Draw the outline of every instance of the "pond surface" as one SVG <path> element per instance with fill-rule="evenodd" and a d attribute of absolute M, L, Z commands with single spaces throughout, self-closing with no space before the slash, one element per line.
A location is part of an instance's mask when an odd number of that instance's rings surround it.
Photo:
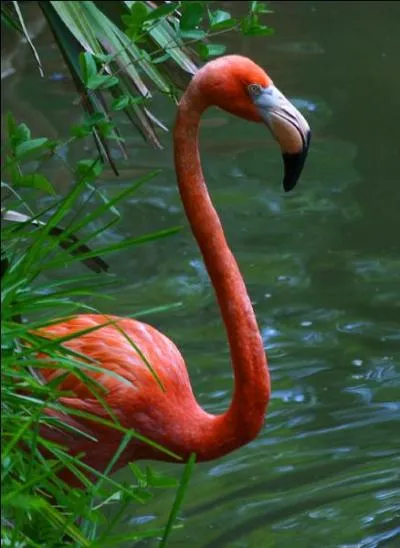
<path fill-rule="evenodd" d="M 222 459 L 196 467 L 181 515 L 184 528 L 173 533 L 169 546 L 198 548 L 399 547 L 400 525 L 399 455 L 400 319 L 400 163 L 399 103 L 400 2 L 273 2 L 269 24 L 277 30 L 271 38 L 225 37 L 230 51 L 248 55 L 265 67 L 281 90 L 289 96 L 306 115 L 313 130 L 313 142 L 304 174 L 295 192 L 285 196 L 281 187 L 282 166 L 278 150 L 265 130 L 214 110 L 205 116 L 201 138 L 205 174 L 228 237 L 246 279 L 265 342 L 271 369 L 273 390 L 265 427 L 255 442 Z M 165 151 L 155 154 L 127 126 L 129 161 L 120 161 L 121 177 L 117 180 L 107 171 L 102 184 L 111 194 L 152 168 L 161 167 L 164 172 L 121 208 L 125 218 L 108 241 L 182 224 L 185 228 L 178 236 L 109 258 L 112 268 L 125 283 L 114 295 L 115 302 L 97 303 L 102 310 L 119 314 L 180 301 L 180 309 L 147 318 L 178 344 L 187 362 L 195 391 L 202 405 L 212 413 L 227 409 L 231 397 L 232 379 L 226 339 L 213 294 L 197 248 L 187 226 L 177 192 L 171 154 L 171 135 L 162 135 Z M 35 135 L 66 138 L 72 112 L 79 119 L 74 92 L 48 35 L 38 27 L 38 43 L 50 76 L 43 86 L 26 47 L 20 45 L 10 63 L 17 70 L 3 81 L 3 106 L 31 125 Z M 133 508 L 130 524 L 145 523 L 150 527 L 165 523 L 172 501 L 172 492 L 165 492 L 152 507 Z M 52 166 L 51 178 L 64 193 L 70 183 L 70 175 L 61 162 Z M 155 108 L 167 125 L 173 123 L 174 108 L 161 102 Z M 159 463 L 158 470 L 177 476 L 181 468 Z M 69 160 L 77 160 L 80 151 L 71 150 Z"/>

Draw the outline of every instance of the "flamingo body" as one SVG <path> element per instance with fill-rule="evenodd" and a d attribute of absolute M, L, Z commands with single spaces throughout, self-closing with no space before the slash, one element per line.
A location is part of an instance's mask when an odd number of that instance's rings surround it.
<path fill-rule="evenodd" d="M 90 356 L 104 372 L 86 370 L 85 374 L 105 390 L 100 393 L 118 421 L 125 428 L 133 428 L 139 433 L 178 454 L 185 461 L 193 450 L 197 451 L 199 461 L 208 458 L 190 441 L 199 437 L 199 429 L 204 426 L 204 420 L 212 421 L 213 417 L 202 411 L 194 397 L 185 363 L 179 351 L 173 342 L 150 325 L 130 319 L 90 314 L 85 314 L 46 328 L 39 333 L 49 338 L 62 337 L 108 323 L 112 320 L 115 324 L 108 325 L 65 342 L 66 347 L 85 356 Z M 64 430 L 45 428 L 41 432 L 46 438 L 66 446 L 72 454 L 85 454 L 84 462 L 103 471 L 121 443 L 123 435 L 118 431 L 90 420 L 48 411 L 51 415 L 56 416 L 64 422 L 96 439 L 95 443 L 83 436 L 70 434 Z M 72 396 L 59 398 L 65 406 L 74 410 L 82 411 L 110 421 L 110 415 L 85 382 L 77 376 L 70 372 L 57 387 Z M 127 462 L 144 458 L 176 460 L 140 441 L 134 439 L 113 470 L 123 467 Z M 40 371 L 48 382 L 65 373 L 63 369 L 45 368 Z M 71 473 L 65 471 L 61 476 L 71 484 L 80 484 Z M 153 367 L 159 382 L 149 368 L 147 362 Z M 140 349 L 142 357 L 135 347 Z"/>
<path fill-rule="evenodd" d="M 41 435 L 65 445 L 72 454 L 85 453 L 84 461 L 97 470 L 104 470 L 117 450 L 122 436 L 119 431 L 74 414 L 72 410 L 89 413 L 101 419 L 110 419 L 108 408 L 122 425 L 137 432 L 178 455 L 183 463 L 193 452 L 201 462 L 222 456 L 254 439 L 262 427 L 270 395 L 270 381 L 265 352 L 253 308 L 237 263 L 229 247 L 220 221 L 207 190 L 201 166 L 198 144 L 199 123 L 202 113 L 212 104 L 249 121 L 266 123 L 283 151 L 285 171 L 284 188 L 289 191 L 296 183 L 303 166 L 309 143 L 309 128 L 304 118 L 278 90 L 264 71 L 251 60 L 240 56 L 226 56 L 206 64 L 194 77 L 181 100 L 174 130 L 174 158 L 180 196 L 193 233 L 201 252 L 216 295 L 228 338 L 234 377 L 233 397 L 229 409 L 220 415 L 210 415 L 199 406 L 193 393 L 185 363 L 174 343 L 151 326 L 134 320 L 89 314 L 61 322 L 41 330 L 42 335 L 50 338 L 67 336 L 112 320 L 116 322 L 67 341 L 65 346 L 97 361 L 105 372 L 86 371 L 101 387 L 106 408 L 76 375 L 69 373 L 59 387 L 71 394 L 60 399 L 71 414 L 58 414 L 53 410 L 46 411 L 75 429 L 66 432 L 46 425 Z M 113 469 L 118 469 L 130 461 L 144 458 L 175 460 L 168 455 L 138 439 L 132 439 Z M 45 380 L 49 381 L 64 372 L 50 368 L 42 370 Z M 62 477 L 71 484 L 81 485 L 70 471 L 62 471 Z M 151 372 L 148 363 L 153 367 L 162 387 Z M 77 430 L 85 432 L 90 438 L 80 435 Z"/>

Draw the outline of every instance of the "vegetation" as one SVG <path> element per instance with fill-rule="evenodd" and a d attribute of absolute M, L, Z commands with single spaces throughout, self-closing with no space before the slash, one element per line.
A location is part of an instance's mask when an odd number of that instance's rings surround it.
<path fill-rule="evenodd" d="M 152 114 L 150 108 L 152 99 L 156 93 L 166 94 L 176 104 L 180 90 L 184 89 L 197 69 L 200 60 L 206 60 L 224 53 L 227 46 L 217 42 L 222 33 L 240 30 L 245 35 L 270 35 L 274 30 L 260 22 L 260 17 L 270 12 L 263 2 L 249 2 L 249 13 L 241 19 L 233 18 L 229 12 L 219 9 L 212 9 L 213 2 L 167 2 L 159 3 L 124 0 L 126 1 L 101 2 L 101 8 L 94 2 L 61 1 L 37 2 L 45 17 L 81 98 L 81 103 L 87 115 L 87 123 L 79 136 L 93 132 L 101 159 L 107 158 L 116 173 L 117 169 L 111 156 L 109 142 L 117 141 L 126 156 L 122 139 L 112 120 L 112 113 L 123 111 L 142 136 L 156 148 L 161 146 L 157 131 L 166 129 L 163 123 Z M 31 47 L 40 72 L 44 71 L 43 65 L 26 29 L 19 2 L 12 2 L 14 12 L 9 5 L 1 6 L 2 20 L 25 35 Z"/>
<path fill-rule="evenodd" d="M 56 318 L 67 317 L 82 311 L 93 311 L 90 301 L 94 294 L 92 287 L 105 291 L 108 285 L 116 282 L 110 276 L 100 277 L 95 273 L 83 274 L 76 264 L 80 260 L 93 261 L 85 264 L 95 270 L 106 269 L 106 263 L 98 257 L 132 246 L 141 245 L 176 232 L 177 228 L 154 234 L 149 234 L 91 251 L 85 242 L 97 239 L 119 220 L 117 204 L 157 174 L 152 172 L 109 200 L 92 186 L 93 176 L 99 173 L 99 164 L 95 162 L 91 165 L 80 163 L 75 170 L 79 177 L 69 194 L 60 200 L 54 199 L 50 209 L 28 217 L 21 223 L 7 223 L 2 229 L 3 262 L 4 268 L 2 283 L 2 504 L 3 517 L 2 537 L 7 546 L 49 546 L 58 545 L 66 533 L 78 546 L 90 546 L 96 538 L 96 546 L 110 546 L 123 540 L 133 540 L 152 535 L 163 536 L 163 531 L 131 531 L 122 539 L 114 536 L 117 519 L 107 524 L 106 534 L 101 533 L 105 508 L 118 505 L 119 520 L 131 503 L 148 503 L 157 487 L 177 488 L 175 481 L 132 464 L 132 481 L 124 484 L 117 483 L 105 475 L 97 474 L 98 480 L 93 484 L 84 478 L 87 490 L 73 491 L 56 476 L 56 471 L 64 465 L 81 477 L 85 469 L 78 459 L 71 459 L 63 448 L 42 438 L 38 429 L 45 424 L 67 428 L 58 419 L 42 413 L 45 408 L 57 413 L 62 412 L 57 386 L 60 381 L 44 385 L 40 372 L 42 367 L 62 367 L 66 373 L 73 372 L 91 387 L 93 394 L 101 400 L 100 388 L 85 375 L 85 371 L 98 370 L 101 366 L 93 362 L 83 364 L 80 357 L 69 352 L 61 345 L 66 340 L 49 341 L 33 334 L 32 330 L 49 324 Z M 17 125 L 9 114 L 7 147 L 9 164 L 14 156 L 42 141 L 42 151 L 54 145 L 43 139 L 31 139 L 24 124 Z M 124 431 L 116 421 L 109 426 L 123 431 L 121 452 L 135 433 Z M 17 188 L 20 175 L 25 169 L 25 162 L 18 155 L 18 176 L 6 190 Z M 26 205 L 20 195 L 7 198 L 11 209 Z M 65 275 L 57 281 L 49 281 L 47 273 L 63 267 Z M 88 201 L 97 205 L 83 218 L 82 213 Z M 43 183 L 38 173 L 23 176 L 31 176 L 34 183 Z M 44 460 L 38 448 L 47 450 L 51 458 Z M 136 310 L 133 315 L 151 314 L 151 310 Z M 74 233 L 83 235 L 80 240 L 70 237 Z M 46 223 L 32 224 L 46 217 Z M 18 318 L 25 318 L 26 322 L 20 323 Z M 49 358 L 39 357 L 45 353 Z M 75 525 L 80 518 L 80 526 Z"/>
<path fill-rule="evenodd" d="M 82 141 L 93 134 L 98 153 L 69 166 L 73 183 L 68 195 L 59 198 L 42 167 L 53 158 L 61 158 L 60 151 L 65 144 L 42 137 L 33 137 L 29 128 L 10 114 L 6 116 L 6 133 L 2 153 L 2 412 L 2 545 L 7 546 L 55 546 L 65 544 L 66 540 L 78 546 L 112 546 L 156 536 L 163 547 L 175 523 L 195 457 L 184 468 L 180 482 L 134 464 L 130 464 L 131 480 L 121 483 L 107 475 L 116 459 L 136 433 L 125 429 L 114 419 L 108 424 L 122 433 L 121 446 L 104 475 L 94 471 L 97 481 L 91 483 L 84 474 L 86 466 L 77 458 L 72 458 L 62 447 L 43 438 L 39 430 L 46 424 L 69 431 L 59 417 L 63 412 L 58 384 L 71 371 L 87 384 L 95 397 L 102 401 L 101 388 L 84 372 L 100 370 L 101 366 L 67 350 L 63 345 L 67 339 L 47 340 L 34 333 L 37 329 L 80 312 L 95 311 L 93 299 L 105 298 L 105 289 L 117 281 L 111 274 L 99 274 L 108 269 L 106 255 L 173 236 L 180 228 L 175 226 L 161 232 L 136 236 L 121 242 L 100 246 L 97 242 L 121 219 L 117 205 L 158 174 L 154 171 L 136 181 L 115 196 L 109 197 L 95 184 L 108 160 L 116 173 L 118 169 L 110 152 L 110 142 L 117 142 L 125 153 L 124 141 L 113 119 L 114 114 L 122 110 L 147 140 L 155 146 L 160 146 L 157 129 L 164 126 L 149 110 L 155 93 L 164 93 L 175 101 L 197 67 L 197 61 L 224 53 L 224 46 L 214 42 L 215 35 L 237 28 L 246 34 L 269 34 L 272 30 L 259 23 L 259 15 L 268 11 L 263 3 L 251 2 L 249 13 L 239 21 L 224 10 L 212 9 L 210 2 L 173 2 L 157 5 L 151 2 L 105 2 L 99 7 L 93 2 L 38 2 L 77 88 L 85 113 L 82 123 L 71 127 L 69 143 Z M 115 530 L 132 504 L 148 504 L 159 488 L 174 489 L 176 493 L 167 526 L 161 530 L 134 528 L 121 536 Z M 28 36 L 23 17 L 23 3 L 2 3 L 2 21 Z M 61 467 L 69 468 L 85 483 L 86 490 L 73 490 L 56 475 Z M 46 385 L 40 372 L 43 367 L 62 367 L 66 373 Z M 178 303 L 171 303 L 153 310 L 132 310 L 132 316 L 137 317 L 169 309 Z M 47 193 L 46 207 L 35 204 L 39 193 Z M 46 70 L 29 37 L 30 45 L 41 71 Z M 81 262 L 93 272 L 84 274 Z M 56 269 L 62 269 L 62 275 L 55 277 Z"/>

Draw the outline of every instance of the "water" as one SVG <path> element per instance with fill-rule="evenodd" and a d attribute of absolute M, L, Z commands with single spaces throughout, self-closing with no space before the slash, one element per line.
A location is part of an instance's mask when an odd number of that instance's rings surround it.
<path fill-rule="evenodd" d="M 203 548 L 334 547 L 395 547 L 400 536 L 399 443 L 398 439 L 400 340 L 400 209 L 399 176 L 400 142 L 398 124 L 400 73 L 398 69 L 400 2 L 276 2 L 270 24 L 276 28 L 276 37 L 247 39 L 228 35 L 229 51 L 249 55 L 268 70 L 275 82 L 306 115 L 315 133 L 308 163 L 297 191 L 284 196 L 280 185 L 282 170 L 279 153 L 265 130 L 215 111 L 208 113 L 202 130 L 201 143 L 205 173 L 228 236 L 248 284 L 264 338 L 272 372 L 273 392 L 265 427 L 255 442 L 231 455 L 196 468 L 181 516 L 184 528 L 174 533 L 170 546 Z M 148 319 L 178 344 L 186 359 L 197 396 L 207 410 L 219 413 L 229 405 L 232 383 L 226 341 L 212 291 L 178 199 L 171 157 L 171 137 L 164 136 L 165 151 L 157 154 L 147 148 L 126 126 L 131 154 L 118 181 L 107 172 L 102 184 L 111 194 L 151 168 L 163 167 L 163 174 L 123 207 L 124 219 L 109 241 L 179 224 L 185 227 L 179 236 L 130 253 L 124 252 L 110 260 L 113 270 L 126 281 L 113 303 L 99 303 L 103 310 L 122 315 L 137 309 L 180 301 L 183 307 Z M 4 81 L 3 103 L 34 128 L 36 135 L 65 138 L 75 95 L 46 33 L 41 32 L 38 39 L 41 53 L 46 55 L 49 79 L 43 87 L 25 46 L 12 59 L 17 71 Z M 145 523 L 148 528 L 164 523 L 171 505 L 171 493 L 164 494 L 149 508 L 133 508 L 129 524 Z M 71 177 L 60 161 L 49 168 L 60 192 L 67 190 Z M 160 102 L 155 108 L 169 125 L 173 119 L 173 109 Z M 160 463 L 160 470 L 176 476 L 180 468 Z M 70 159 L 78 158 L 78 150 L 67 150 Z"/>

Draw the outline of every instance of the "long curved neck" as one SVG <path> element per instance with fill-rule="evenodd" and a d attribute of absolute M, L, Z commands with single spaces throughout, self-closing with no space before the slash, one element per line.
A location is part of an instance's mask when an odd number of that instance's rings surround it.
<path fill-rule="evenodd" d="M 270 394 L 270 382 L 267 362 L 262 340 L 249 296 L 237 263 L 227 243 L 219 217 L 212 203 L 203 177 L 198 146 L 198 134 L 200 117 L 206 106 L 200 95 L 193 91 L 194 86 L 190 86 L 180 104 L 174 132 L 174 157 L 179 189 L 182 200 L 192 231 L 200 249 L 218 301 L 228 338 L 234 375 L 234 393 L 230 408 L 221 416 L 202 415 L 201 420 L 206 423 L 209 416 L 209 423 L 205 425 L 208 435 L 202 430 L 201 447 L 195 448 L 200 460 L 206 460 L 226 453 L 248 442 L 257 435 L 264 422 L 264 417 Z M 208 438 L 208 443 L 204 443 L 204 437 Z"/>

